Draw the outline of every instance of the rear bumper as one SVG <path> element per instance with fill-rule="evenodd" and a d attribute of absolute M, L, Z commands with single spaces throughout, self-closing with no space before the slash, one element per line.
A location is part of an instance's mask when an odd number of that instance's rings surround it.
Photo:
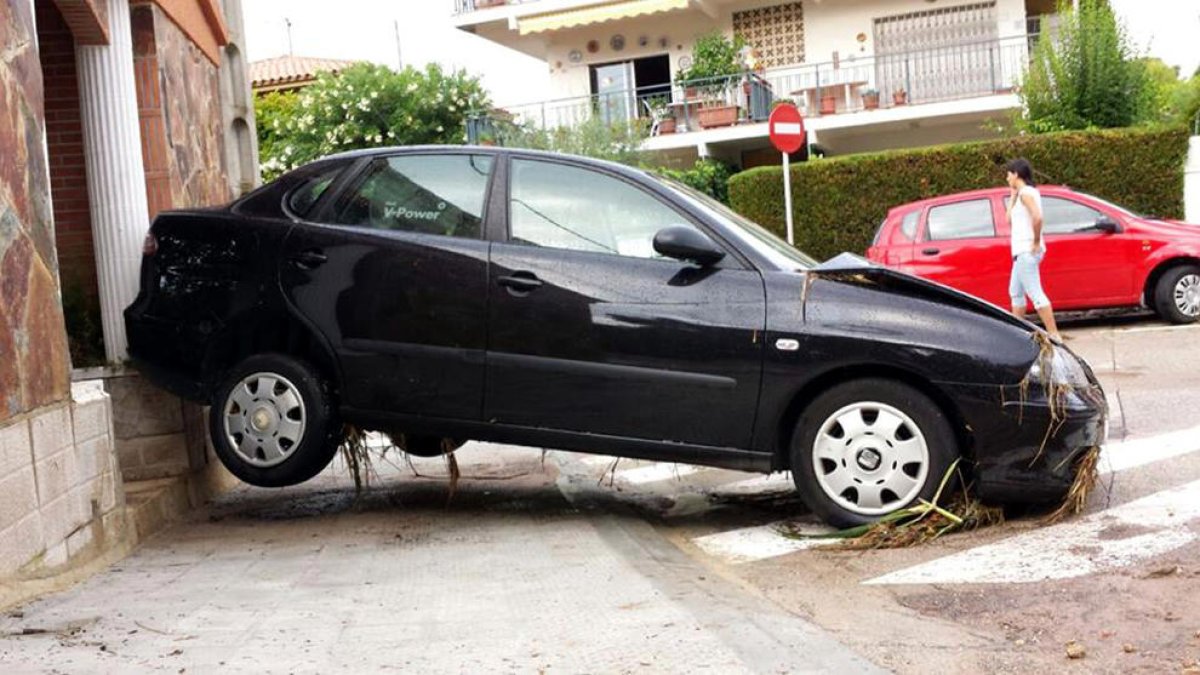
<path fill-rule="evenodd" d="M 1102 389 L 1096 383 L 1089 392 L 1066 394 L 1062 404 L 1052 409 L 1044 394 L 1034 385 L 1023 396 L 1020 387 L 959 387 L 956 396 L 972 437 L 976 487 L 978 496 L 986 502 L 1033 504 L 1054 502 L 1063 498 L 1075 477 L 1075 461 L 1091 448 L 1101 446 L 1105 440 L 1107 412 Z"/>
<path fill-rule="evenodd" d="M 207 403 L 210 393 L 201 372 L 202 355 L 198 349 L 189 349 L 176 324 L 146 317 L 132 306 L 124 312 L 128 344 L 129 358 L 133 366 L 150 382 L 182 398 L 200 403 Z"/>

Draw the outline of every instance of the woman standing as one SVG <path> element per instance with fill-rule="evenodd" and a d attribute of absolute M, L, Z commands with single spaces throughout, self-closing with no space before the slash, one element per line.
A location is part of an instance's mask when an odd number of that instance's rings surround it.
<path fill-rule="evenodd" d="M 1010 281 L 1010 292 L 1013 316 L 1024 319 L 1028 296 L 1050 337 L 1057 341 L 1061 340 L 1055 321 L 1051 304 L 1042 287 L 1040 276 L 1040 263 L 1048 251 L 1043 236 L 1043 217 L 1041 196 L 1034 184 L 1031 164 L 1023 158 L 1017 158 L 1006 164 L 1006 178 L 1011 191 L 1007 206 L 1011 235 L 1011 252 L 1013 259 Z"/>

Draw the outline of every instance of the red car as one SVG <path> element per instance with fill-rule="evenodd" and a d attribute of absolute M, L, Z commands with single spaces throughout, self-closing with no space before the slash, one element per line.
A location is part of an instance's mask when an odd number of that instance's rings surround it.
<path fill-rule="evenodd" d="M 1200 320 L 1200 226 L 1143 217 L 1102 199 L 1059 186 L 1038 186 L 1043 198 L 1044 230 L 1048 251 L 1041 267 L 1043 286 L 1057 311 L 1146 306 L 1153 309 L 1164 319 L 1178 324 Z M 1005 204 L 1009 188 L 995 188 L 933 198 L 892 208 L 867 253 L 871 261 L 948 285 L 1003 307 L 1009 307 L 1008 289 L 1011 259 Z"/>

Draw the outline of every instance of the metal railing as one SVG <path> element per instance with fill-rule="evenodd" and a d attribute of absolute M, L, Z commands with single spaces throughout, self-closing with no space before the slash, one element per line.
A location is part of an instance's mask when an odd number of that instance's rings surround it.
<path fill-rule="evenodd" d="M 525 4 L 532 2 L 536 2 L 539 0 L 453 0 L 454 12 L 455 15 L 463 14 L 473 12 L 479 9 L 483 9 L 507 5 Z"/>
<path fill-rule="evenodd" d="M 791 100 L 807 118 L 977 97 L 1013 91 L 1027 65 L 1035 34 L 889 54 L 868 54 L 833 62 L 804 64 L 727 77 L 663 84 L 503 107 L 505 121 L 545 129 L 576 126 L 598 117 L 609 124 L 649 117 L 658 120 L 654 126 L 657 133 L 678 133 L 734 124 L 764 121 L 777 101 Z M 486 128 L 486 120 L 476 120 L 476 129 Z M 475 115 L 483 119 L 495 115 Z"/>

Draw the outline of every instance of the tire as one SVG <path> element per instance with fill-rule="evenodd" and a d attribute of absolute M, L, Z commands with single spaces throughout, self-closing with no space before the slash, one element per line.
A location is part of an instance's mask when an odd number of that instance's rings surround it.
<path fill-rule="evenodd" d="M 1161 318 L 1171 323 L 1180 324 L 1195 323 L 1200 317 L 1200 266 L 1192 265 L 1181 265 L 1169 269 L 1158 279 L 1154 291 L 1155 309 Z"/>
<path fill-rule="evenodd" d="M 865 379 L 838 384 L 820 395 L 804 410 L 798 419 L 790 450 L 793 477 L 802 499 L 816 515 L 832 526 L 844 528 L 870 523 L 891 512 L 911 505 L 919 499 L 932 499 L 945 473 L 959 453 L 958 442 L 944 413 L 930 398 L 912 387 L 893 380 Z"/>
<path fill-rule="evenodd" d="M 343 431 L 325 384 L 313 367 L 304 362 L 283 354 L 262 354 L 247 358 L 229 371 L 215 391 L 209 416 L 209 432 L 216 454 L 229 471 L 246 483 L 261 487 L 282 487 L 301 483 L 315 476 L 329 464 L 342 441 Z M 264 393 L 263 387 L 270 387 L 270 393 Z"/>

